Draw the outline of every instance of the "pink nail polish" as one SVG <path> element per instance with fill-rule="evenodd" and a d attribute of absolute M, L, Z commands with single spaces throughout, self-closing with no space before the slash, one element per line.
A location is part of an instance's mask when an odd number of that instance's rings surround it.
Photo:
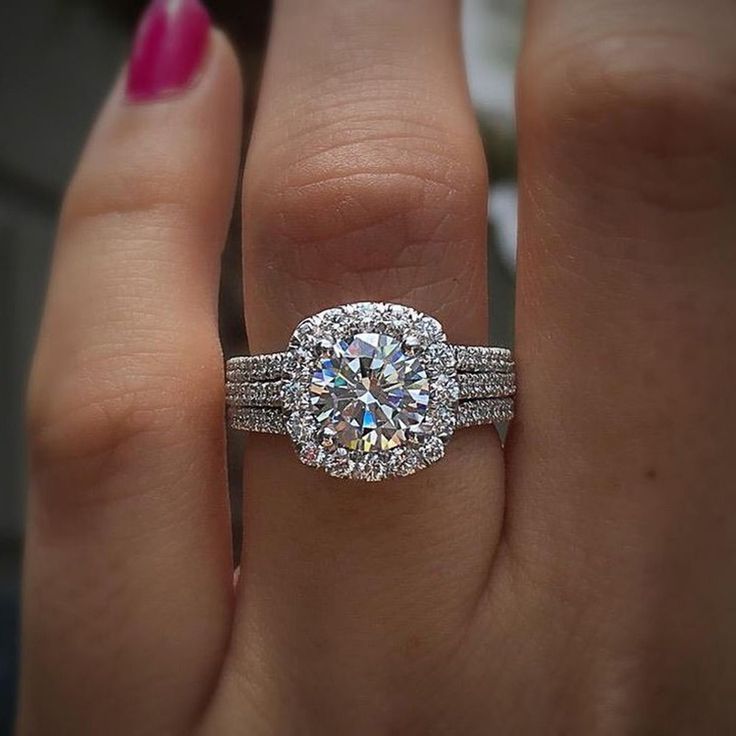
<path fill-rule="evenodd" d="M 199 70 L 205 55 L 210 27 L 209 15 L 199 0 L 152 0 L 140 21 L 134 40 L 128 72 L 126 90 L 128 99 L 136 102 L 153 100 L 167 94 L 182 90 L 191 84 Z"/>

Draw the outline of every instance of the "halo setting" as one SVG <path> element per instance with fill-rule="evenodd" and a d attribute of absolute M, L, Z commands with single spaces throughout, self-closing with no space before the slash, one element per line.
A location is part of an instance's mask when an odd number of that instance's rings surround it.
<path fill-rule="evenodd" d="M 453 355 L 445 353 L 442 365 L 427 349 L 447 343 L 444 333 L 437 321 L 408 307 L 373 303 L 360 303 L 326 310 L 301 322 L 294 331 L 289 350 L 292 360 L 282 388 L 285 407 L 291 403 L 291 412 L 287 425 L 295 429 L 289 433 L 299 448 L 301 458 L 333 475 L 376 481 L 391 475 L 407 475 L 434 462 L 445 453 L 431 440 L 436 436 L 435 424 L 446 403 L 448 381 L 457 389 Z M 443 436 L 450 437 L 453 428 L 445 423 Z"/>

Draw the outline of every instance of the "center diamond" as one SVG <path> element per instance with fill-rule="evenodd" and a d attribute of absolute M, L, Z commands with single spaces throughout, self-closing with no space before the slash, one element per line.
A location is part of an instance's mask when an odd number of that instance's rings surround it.
<path fill-rule="evenodd" d="M 358 333 L 349 341 L 341 340 L 329 348 L 320 356 L 318 368 L 313 373 L 310 388 L 312 409 L 324 438 L 352 450 L 371 452 L 386 450 L 405 444 L 410 436 L 418 432 L 425 416 L 429 399 L 429 379 L 419 357 L 406 354 L 399 339 L 378 333 Z"/>

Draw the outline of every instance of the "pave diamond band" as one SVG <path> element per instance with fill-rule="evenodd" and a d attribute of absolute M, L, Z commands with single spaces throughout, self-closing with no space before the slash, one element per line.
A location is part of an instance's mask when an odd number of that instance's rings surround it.
<path fill-rule="evenodd" d="M 229 407 L 280 407 L 284 405 L 282 394 L 286 382 L 280 378 L 269 381 L 250 381 L 246 379 L 233 378 L 228 380 L 226 397 Z M 488 372 L 472 374 L 457 373 L 460 400 L 509 397 L 515 394 L 515 377 L 513 373 L 500 373 Z"/>
<path fill-rule="evenodd" d="M 228 409 L 229 420 L 232 428 L 240 430 L 276 434 L 286 434 L 286 421 L 282 412 L 271 408 L 256 407 L 232 408 Z"/>
<path fill-rule="evenodd" d="M 479 373 L 484 372 L 513 373 L 515 367 L 510 350 L 506 348 L 481 346 L 450 346 L 455 357 L 457 372 Z M 274 353 L 234 357 L 227 360 L 226 368 L 228 381 L 237 382 L 281 379 L 284 363 L 288 355 L 287 351 Z"/>
<path fill-rule="evenodd" d="M 286 352 L 230 358 L 226 364 L 226 396 L 229 426 L 240 430 L 290 435 L 302 463 L 324 469 L 329 475 L 372 481 L 411 474 L 439 460 L 450 437 L 457 428 L 510 421 L 516 389 L 514 361 L 508 348 L 450 345 L 438 320 L 401 305 L 365 302 L 328 309 L 304 320 L 296 327 Z"/>
<path fill-rule="evenodd" d="M 507 422 L 513 418 L 513 399 L 486 399 L 459 403 L 456 429 L 493 423 Z M 282 412 L 273 408 L 248 406 L 229 409 L 229 417 L 232 428 L 240 430 L 276 434 L 287 434 L 286 420 Z"/>
<path fill-rule="evenodd" d="M 281 379 L 283 365 L 287 355 L 286 351 L 275 353 L 247 356 L 239 356 L 228 359 L 226 363 L 226 380 L 234 382 L 270 380 Z"/>

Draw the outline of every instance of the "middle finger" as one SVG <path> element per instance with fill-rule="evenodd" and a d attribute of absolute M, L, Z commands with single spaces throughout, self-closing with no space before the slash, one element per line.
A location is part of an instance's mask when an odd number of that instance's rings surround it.
<path fill-rule="evenodd" d="M 246 318 L 253 353 L 283 349 L 296 322 L 320 309 L 360 299 L 402 302 L 440 318 L 452 342 L 483 344 L 487 338 L 485 163 L 464 81 L 456 3 L 445 0 L 370 3 L 287 0 L 277 3 L 258 113 L 244 183 Z M 456 435 L 442 463 L 414 477 L 368 486 L 332 479 L 300 465 L 284 438 L 250 437 L 246 456 L 245 519 L 241 606 L 233 650 L 258 686 L 284 687 L 328 713 L 328 701 L 356 704 L 341 711 L 368 722 L 377 715 L 370 707 L 360 713 L 367 687 L 389 704 L 414 667 L 446 657 L 475 608 L 498 536 L 503 487 L 500 446 L 489 428 Z M 353 723 L 332 725 L 332 732 L 357 732 Z"/>

